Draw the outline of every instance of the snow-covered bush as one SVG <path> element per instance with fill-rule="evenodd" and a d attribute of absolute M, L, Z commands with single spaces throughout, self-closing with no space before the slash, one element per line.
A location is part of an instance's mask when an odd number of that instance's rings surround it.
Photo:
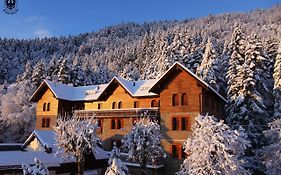
<path fill-rule="evenodd" d="M 221 121 L 217 122 L 215 118 L 211 116 L 206 115 L 206 116 L 199 115 L 196 119 L 196 123 L 193 127 L 192 137 L 187 139 L 184 145 L 185 151 L 187 156 L 183 163 L 182 162 L 181 168 L 177 175 L 210 175 L 208 174 L 217 175 L 215 174 L 233 175 L 237 174 L 241 175 L 246 174 L 250 173 L 242 167 L 244 162 L 242 159 L 245 150 L 250 146 L 249 141 L 246 140 L 247 136 L 243 129 L 235 130 L 231 130 L 230 127 L 225 124 Z"/>
<path fill-rule="evenodd" d="M 162 136 L 161 137 L 160 127 L 157 123 L 152 121 L 148 121 L 145 119 L 141 119 L 140 121 L 136 122 L 134 126 L 130 132 L 126 135 L 124 137 L 122 140 L 123 146 L 124 149 L 128 151 L 128 158 L 139 163 L 142 169 L 142 174 L 146 174 L 146 167 L 147 161 L 151 161 L 153 165 L 154 164 L 156 163 L 157 159 L 162 157 L 165 156 L 163 149 L 160 144 L 160 140 Z"/>
<path fill-rule="evenodd" d="M 47 168 L 39 159 L 36 158 L 34 159 L 35 165 L 31 166 L 30 165 L 22 164 L 23 174 L 26 175 L 48 175 L 49 173 L 48 169 Z"/>
<path fill-rule="evenodd" d="M 120 156 L 120 152 L 118 148 L 114 145 L 114 146 L 111 152 L 109 161 L 108 162 L 109 166 L 106 171 L 105 174 L 106 175 L 127 175 L 128 173 L 128 169 L 125 164 L 121 161 Z"/>
<path fill-rule="evenodd" d="M 54 128 L 56 137 L 56 144 L 58 148 L 56 155 L 60 155 L 66 158 L 75 158 L 77 162 L 78 170 L 78 174 L 83 174 L 84 168 L 84 158 L 85 154 L 95 152 L 95 149 L 101 142 L 99 138 L 96 134 L 96 130 L 98 127 L 96 119 L 88 119 L 84 120 L 76 118 L 72 118 L 67 120 L 65 120 L 58 118 L 57 122 L 57 126 Z"/>

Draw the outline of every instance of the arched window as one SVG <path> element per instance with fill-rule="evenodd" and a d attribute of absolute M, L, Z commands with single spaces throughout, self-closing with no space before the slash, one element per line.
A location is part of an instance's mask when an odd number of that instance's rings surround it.
<path fill-rule="evenodd" d="M 158 107 L 158 104 L 156 100 L 152 100 L 151 103 L 151 107 Z"/>
<path fill-rule="evenodd" d="M 172 97 L 172 106 L 176 106 L 179 105 L 179 98 L 178 94 L 174 94 Z"/>
<path fill-rule="evenodd" d="M 186 92 L 185 94 L 184 92 L 181 96 L 181 105 L 188 105 L 188 100 Z"/>
<path fill-rule="evenodd" d="M 47 111 L 50 111 L 50 103 L 48 103 L 47 106 Z"/>
<path fill-rule="evenodd" d="M 121 109 L 122 108 L 122 104 L 121 100 L 118 104 L 118 109 Z"/>
<path fill-rule="evenodd" d="M 44 103 L 43 106 L 43 111 L 46 111 L 46 103 Z"/>
<path fill-rule="evenodd" d="M 112 109 L 116 109 L 116 102 L 113 102 L 112 105 Z"/>

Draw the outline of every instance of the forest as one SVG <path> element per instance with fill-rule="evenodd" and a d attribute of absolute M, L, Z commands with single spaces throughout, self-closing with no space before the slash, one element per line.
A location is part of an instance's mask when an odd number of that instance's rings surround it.
<path fill-rule="evenodd" d="M 105 28 L 96 32 L 81 34 L 77 36 L 53 37 L 49 38 L 24 40 L 0 38 L 0 133 L 0 142 L 21 142 L 31 133 L 35 126 L 35 108 L 36 104 L 29 102 L 29 98 L 42 81 L 46 79 L 76 86 L 106 83 L 114 76 L 120 76 L 129 80 L 152 79 L 158 78 L 176 61 L 180 62 L 212 86 L 219 92 L 227 98 L 228 102 L 226 106 L 226 123 L 235 128 L 243 127 L 247 132 L 254 148 L 259 148 L 267 143 L 264 133 L 268 128 L 268 124 L 281 115 L 281 95 L 280 91 L 281 85 L 280 79 L 281 75 L 281 6 L 277 5 L 265 10 L 256 9 L 247 13 L 229 13 L 209 16 L 197 19 L 188 19 L 181 21 L 161 21 L 141 24 L 133 23 L 125 23 Z"/>

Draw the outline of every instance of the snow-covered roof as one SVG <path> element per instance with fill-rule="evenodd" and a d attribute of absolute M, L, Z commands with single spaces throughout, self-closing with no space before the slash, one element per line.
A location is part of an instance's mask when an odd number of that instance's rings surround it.
<path fill-rule="evenodd" d="M 156 96 L 158 95 L 152 92 L 149 92 L 149 90 L 153 84 L 157 81 L 157 79 L 145 80 L 133 81 L 129 81 L 124 79 L 120 77 L 114 77 L 113 80 L 117 80 L 123 87 L 123 88 L 127 90 L 130 95 L 134 97 L 152 96 Z"/>
<path fill-rule="evenodd" d="M 74 87 L 69 85 L 59 83 L 55 83 L 47 80 L 44 80 L 43 82 L 33 94 L 30 99 L 32 101 L 37 101 L 34 99 L 38 99 L 38 95 L 46 85 L 52 92 L 57 99 L 72 101 L 91 101 L 98 100 L 98 99 L 103 92 L 107 90 L 110 85 L 116 80 L 124 89 L 126 89 L 130 95 L 134 97 L 153 96 L 157 96 L 157 94 L 148 91 L 153 84 L 157 81 L 156 79 L 150 80 L 129 81 L 124 79 L 120 77 L 114 77 L 109 83 L 105 84 L 94 85 Z"/>
<path fill-rule="evenodd" d="M 59 83 L 55 83 L 48 80 L 44 80 L 43 82 L 37 89 L 33 94 L 30 99 L 32 102 L 36 97 L 36 96 L 41 90 L 44 86 L 48 86 L 48 87 L 52 92 L 57 99 L 72 101 L 81 101 L 96 100 L 107 85 L 108 84 L 93 85 L 87 86 L 83 86 L 75 87 L 68 85 Z"/>
<path fill-rule="evenodd" d="M 35 157 L 39 159 L 41 161 L 48 167 L 53 167 L 58 166 L 62 163 L 66 163 L 73 162 L 75 161 L 68 159 L 61 159 L 60 157 L 56 156 L 55 157 L 55 152 L 49 153 L 47 153 L 43 151 L 22 151 L 18 150 L 20 151 L 0 151 L 0 158 L 1 156 L 0 163 L 0 167 L 11 166 L 20 166 L 24 163 L 25 164 L 34 164 L 34 159 Z"/>
<path fill-rule="evenodd" d="M 124 79 L 120 77 L 114 77 L 109 83 L 96 85 L 84 86 L 74 87 L 66 84 L 56 83 L 46 80 L 42 83 L 30 98 L 31 101 L 37 101 L 34 99 L 38 99 L 38 95 L 46 85 L 50 89 L 56 98 L 59 99 L 71 101 L 93 101 L 98 100 L 101 95 L 108 90 L 111 85 L 117 82 L 133 97 L 157 96 L 159 95 L 152 91 L 159 82 L 159 81 L 166 77 L 168 72 L 176 67 L 174 66 L 179 66 L 200 82 L 214 93 L 219 97 L 226 102 L 226 99 L 222 96 L 220 94 L 204 81 L 184 66 L 178 62 L 177 62 L 172 65 L 169 70 L 164 73 L 159 79 L 144 80 L 134 81 L 129 81 Z"/>
<path fill-rule="evenodd" d="M 224 101 L 227 102 L 227 100 L 214 89 L 208 84 L 199 77 L 196 75 L 191 71 L 185 67 L 185 66 L 178 62 L 175 62 L 160 78 L 156 81 L 155 82 L 151 87 L 149 90 L 150 91 L 151 91 L 157 86 L 158 82 L 162 80 L 165 76 L 166 77 L 169 72 L 177 66 L 179 66 L 188 73 L 196 79 L 210 90 L 214 93 L 220 98 Z"/>
<path fill-rule="evenodd" d="M 55 145 L 55 135 L 53 131 L 45 130 L 34 130 L 32 133 L 24 143 L 23 146 L 24 147 L 31 142 L 33 138 L 36 137 L 40 142 L 44 148 L 53 148 L 57 147 Z"/>
<path fill-rule="evenodd" d="M 34 130 L 32 133 L 24 143 L 22 146 L 22 148 L 24 148 L 32 141 L 35 136 L 42 145 L 42 147 L 46 148 L 47 149 L 52 149 L 52 153 L 57 151 L 57 147 L 55 143 L 55 135 L 54 131 L 48 130 Z M 97 160 L 104 159 L 108 159 L 109 157 L 106 151 L 99 147 L 96 147 L 94 152 L 93 150 L 93 153 L 94 155 Z"/>

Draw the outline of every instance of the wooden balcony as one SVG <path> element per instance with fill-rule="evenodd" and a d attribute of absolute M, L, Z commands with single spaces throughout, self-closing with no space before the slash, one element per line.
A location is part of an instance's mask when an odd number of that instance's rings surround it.
<path fill-rule="evenodd" d="M 119 117 L 127 118 L 134 117 L 151 117 L 158 118 L 159 116 L 159 107 L 153 107 L 149 108 L 134 108 L 116 109 L 108 109 L 90 110 L 75 110 L 74 112 L 74 116 L 81 118 L 98 117 L 96 118 Z"/>

